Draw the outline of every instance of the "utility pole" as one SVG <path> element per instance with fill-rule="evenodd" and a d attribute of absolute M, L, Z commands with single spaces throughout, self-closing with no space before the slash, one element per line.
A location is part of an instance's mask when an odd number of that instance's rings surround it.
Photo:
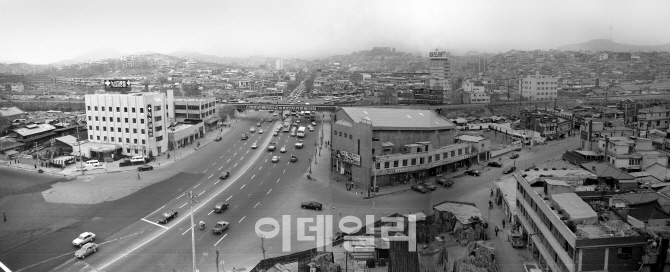
<path fill-rule="evenodd" d="M 80 168 L 82 172 L 82 175 L 84 175 L 83 162 L 83 157 L 81 153 L 81 143 L 79 131 L 79 127 L 78 124 L 76 129 L 77 133 L 77 143 L 79 150 L 79 152 Z"/>
<path fill-rule="evenodd" d="M 192 251 L 193 272 L 197 272 L 196 265 L 195 250 L 194 233 L 194 229 L 193 208 L 193 204 L 198 202 L 196 199 L 198 195 L 199 194 L 195 194 L 191 191 L 184 192 L 184 194 L 187 200 L 188 199 L 190 206 L 191 213 L 190 214 L 191 225 Z"/>
<path fill-rule="evenodd" d="M 263 235 L 259 235 L 259 236 L 261 239 L 261 248 L 263 255 L 263 260 L 265 260 L 266 256 L 265 257 L 264 241 L 264 237 Z"/>

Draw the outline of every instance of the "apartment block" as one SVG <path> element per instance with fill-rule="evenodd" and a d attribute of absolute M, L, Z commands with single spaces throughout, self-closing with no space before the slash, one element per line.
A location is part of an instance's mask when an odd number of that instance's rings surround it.
<path fill-rule="evenodd" d="M 525 78 L 519 79 L 519 91 L 521 96 L 529 100 L 553 100 L 557 98 L 557 93 L 558 79 L 551 76 L 545 75 L 541 75 L 537 71 L 535 75 L 527 75 Z"/>
<path fill-rule="evenodd" d="M 653 129 L 664 130 L 669 128 L 670 116 L 670 107 L 664 106 L 658 106 L 656 107 L 646 108 L 638 110 L 637 119 L 639 123 L 639 128 L 642 130 L 648 130 Z"/>
<path fill-rule="evenodd" d="M 668 156 L 665 152 L 657 150 L 653 145 L 653 141 L 648 139 L 630 136 L 632 137 L 614 137 L 602 138 L 598 140 L 598 153 L 602 154 L 606 156 L 606 161 L 618 169 L 620 169 L 631 172 L 635 172 L 642 171 L 654 164 L 658 164 L 667 167 L 668 163 Z"/>

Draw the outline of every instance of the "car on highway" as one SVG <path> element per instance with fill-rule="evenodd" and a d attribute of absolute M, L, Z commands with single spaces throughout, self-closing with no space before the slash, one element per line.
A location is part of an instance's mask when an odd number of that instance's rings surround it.
<path fill-rule="evenodd" d="M 312 122 L 311 124 L 312 126 L 316 126 L 317 125 L 316 122 Z"/>
<path fill-rule="evenodd" d="M 248 135 L 244 133 L 241 135 L 241 140 L 245 140 L 248 139 Z"/>
<path fill-rule="evenodd" d="M 220 221 L 212 228 L 212 232 L 215 234 L 220 234 L 222 233 L 229 228 L 229 223 L 225 221 Z"/>
<path fill-rule="evenodd" d="M 257 133 L 262 134 L 264 133 L 264 130 L 263 129 L 259 129 L 259 132 Z"/>
<path fill-rule="evenodd" d="M 221 141 L 222 139 L 222 137 L 220 136 L 218 136 L 213 140 L 217 141 Z"/>
<path fill-rule="evenodd" d="M 515 153 L 514 153 L 509 157 L 512 159 L 516 159 L 520 157 L 520 155 Z"/>
<path fill-rule="evenodd" d="M 164 213 L 160 215 L 158 219 L 158 223 L 165 224 L 167 223 L 178 216 L 178 212 L 176 211 L 171 210 L 169 211 L 165 211 Z"/>
<path fill-rule="evenodd" d="M 445 187 L 451 187 L 454 183 L 454 181 L 450 179 L 442 177 L 438 177 L 436 181 L 436 183 Z"/>
<path fill-rule="evenodd" d="M 229 206 L 229 204 L 228 203 L 220 202 L 214 206 L 214 212 L 219 213 L 220 213 L 226 210 Z"/>
<path fill-rule="evenodd" d="M 420 185 L 416 184 L 418 185 L 413 185 L 411 186 L 411 190 L 418 191 L 416 192 L 424 193 L 428 192 L 428 188 L 427 190 L 424 186 Z"/>
<path fill-rule="evenodd" d="M 273 156 L 272 161 L 274 163 L 278 162 L 279 161 L 279 157 L 277 156 Z"/>
<path fill-rule="evenodd" d="M 468 170 L 464 173 L 467 175 L 476 176 L 480 176 L 481 174 L 482 173 L 478 170 Z"/>
<path fill-rule="evenodd" d="M 138 166 L 138 171 L 148 171 L 153 170 L 153 167 L 150 165 L 143 165 L 139 167 Z"/>
<path fill-rule="evenodd" d="M 275 150 L 277 143 L 275 142 L 270 142 L 270 144 L 268 146 L 267 150 L 271 152 Z"/>
<path fill-rule="evenodd" d="M 298 148 L 299 149 L 303 147 L 304 145 L 304 144 L 303 140 L 297 140 L 299 141 L 295 143 L 295 148 Z"/>
<path fill-rule="evenodd" d="M 424 187 L 431 191 L 433 191 L 437 189 L 438 188 L 434 185 L 436 184 L 430 183 L 427 183 L 423 184 Z"/>
<path fill-rule="evenodd" d="M 285 153 L 287 150 L 285 146 L 281 148 L 280 151 L 281 153 Z"/>
<path fill-rule="evenodd" d="M 503 174 L 508 174 L 514 172 L 516 169 L 517 168 L 513 166 L 511 167 L 506 168 L 503 172 Z"/>
<path fill-rule="evenodd" d="M 261 123 L 259 121 L 256 125 L 257 127 L 261 127 Z"/>
<path fill-rule="evenodd" d="M 251 147 L 252 149 L 256 149 L 258 146 L 257 142 L 254 142 Z"/>
<path fill-rule="evenodd" d="M 278 133 L 278 131 L 274 131 L 273 134 L 273 136 L 278 136 L 279 131 Z"/>
<path fill-rule="evenodd" d="M 256 131 L 257 130 L 253 127 L 250 128 L 250 133 L 255 133 Z"/>
<path fill-rule="evenodd" d="M 306 202 L 302 202 L 301 204 L 301 208 L 305 209 L 309 209 L 320 210 L 322 209 L 322 204 L 318 202 L 314 201 L 308 201 Z"/>
<path fill-rule="evenodd" d="M 499 168 L 503 166 L 501 163 L 497 162 L 489 162 L 487 165 L 491 167 L 497 167 Z"/>
<path fill-rule="evenodd" d="M 311 125 L 308 127 L 309 131 L 314 131 L 314 129 Z"/>
<path fill-rule="evenodd" d="M 292 155 L 291 156 L 290 161 L 292 162 L 296 162 L 298 160 L 296 156 Z"/>
<path fill-rule="evenodd" d="M 98 248 L 99 248 L 98 244 L 92 243 L 88 243 L 84 245 L 81 248 L 75 252 L 74 256 L 80 259 L 84 259 L 87 256 L 96 252 L 97 252 Z"/>
<path fill-rule="evenodd" d="M 96 236 L 94 233 L 88 232 L 83 232 L 85 233 L 81 233 L 77 238 L 72 241 L 73 245 L 76 246 L 81 247 L 87 243 L 92 242 Z"/>

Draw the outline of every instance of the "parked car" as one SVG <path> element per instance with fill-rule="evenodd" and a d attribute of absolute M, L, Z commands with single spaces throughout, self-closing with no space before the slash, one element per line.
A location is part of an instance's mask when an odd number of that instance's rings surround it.
<path fill-rule="evenodd" d="M 413 190 L 421 193 L 425 193 L 429 191 L 423 186 L 421 185 L 416 184 L 418 185 L 412 185 L 411 188 Z"/>
<path fill-rule="evenodd" d="M 220 136 L 218 136 L 213 140 L 217 141 L 221 141 L 222 139 L 222 137 Z"/>
<path fill-rule="evenodd" d="M 273 156 L 272 161 L 274 163 L 278 162 L 279 161 L 279 157 L 277 156 Z"/>
<path fill-rule="evenodd" d="M 302 202 L 301 204 L 301 208 L 305 209 L 309 209 L 320 210 L 322 209 L 322 204 L 318 202 L 314 201 L 308 201 L 306 202 Z"/>
<path fill-rule="evenodd" d="M 159 216 L 158 223 L 165 224 L 167 223 L 178 216 L 178 212 L 177 211 L 169 210 L 171 211 L 166 211 L 162 214 Z"/>
<path fill-rule="evenodd" d="M 153 170 L 153 167 L 150 165 L 143 165 L 139 167 L 138 166 L 138 171 L 148 171 Z"/>
<path fill-rule="evenodd" d="M 517 168 L 513 166 L 511 167 L 506 168 L 503 172 L 503 174 L 508 174 L 514 172 L 516 169 Z"/>
<path fill-rule="evenodd" d="M 316 126 L 317 125 L 316 122 L 312 122 L 312 124 L 311 122 L 312 126 Z"/>
<path fill-rule="evenodd" d="M 516 159 L 520 157 L 520 155 L 515 153 L 514 153 L 509 157 L 512 159 Z"/>
<path fill-rule="evenodd" d="M 425 183 L 427 184 L 423 184 L 423 186 L 431 191 L 433 191 L 437 189 L 437 188 L 434 184 L 430 183 Z"/>
<path fill-rule="evenodd" d="M 216 204 L 214 208 L 214 212 L 219 213 L 220 213 L 226 210 L 229 206 L 229 204 L 228 203 L 220 202 Z"/>
<path fill-rule="evenodd" d="M 335 233 L 334 233 L 332 237 L 331 238 L 331 242 L 334 243 L 338 242 L 339 241 L 344 239 L 344 238 L 347 234 L 343 232 L 339 231 Z"/>
<path fill-rule="evenodd" d="M 81 233 L 77 238 L 72 241 L 73 245 L 76 246 L 81 247 L 87 243 L 92 242 L 96 236 L 94 233 L 88 232 L 83 232 L 85 233 Z"/>
<path fill-rule="evenodd" d="M 454 181 L 450 179 L 442 177 L 438 177 L 436 183 L 445 187 L 451 187 L 454 183 Z"/>
<path fill-rule="evenodd" d="M 90 160 L 85 162 L 85 165 L 90 166 L 102 166 L 102 162 L 101 164 L 98 160 Z"/>
<path fill-rule="evenodd" d="M 96 252 L 97 252 L 98 248 L 99 248 L 98 244 L 92 243 L 88 243 L 84 245 L 81 248 L 75 252 L 74 256 L 80 259 L 84 259 L 87 256 Z"/>
<path fill-rule="evenodd" d="M 467 175 L 476 176 L 480 176 L 481 174 L 482 173 L 478 170 L 468 170 L 464 173 Z"/>
<path fill-rule="evenodd" d="M 489 162 L 487 165 L 491 167 L 497 167 L 499 168 L 503 166 L 501 163 L 497 162 Z"/>
<path fill-rule="evenodd" d="M 225 221 L 220 221 L 212 228 L 212 232 L 216 234 L 220 234 L 222 233 L 229 228 L 229 223 Z"/>

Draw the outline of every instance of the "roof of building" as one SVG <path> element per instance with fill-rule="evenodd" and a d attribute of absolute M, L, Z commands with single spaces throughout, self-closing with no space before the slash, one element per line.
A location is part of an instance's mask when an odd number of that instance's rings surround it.
<path fill-rule="evenodd" d="M 77 145 L 77 138 L 71 135 L 67 135 L 65 136 L 59 137 L 54 140 L 56 140 L 64 143 L 68 145 L 73 146 Z"/>
<path fill-rule="evenodd" d="M 5 108 L 5 107 L 0 108 L 0 116 L 8 117 L 25 113 L 25 112 L 20 109 L 19 108 L 14 106 L 14 107 Z"/>
<path fill-rule="evenodd" d="M 508 205 L 511 213 L 515 215 L 516 209 L 516 196 L 517 188 L 516 190 L 517 182 L 516 176 L 512 175 L 504 177 L 499 180 L 495 180 L 494 184 L 499 188 L 501 193 Z"/>
<path fill-rule="evenodd" d="M 438 211 L 448 212 L 452 214 L 463 224 L 473 223 L 469 220 L 473 217 L 477 217 L 481 220 L 482 217 L 479 209 L 474 206 L 470 205 L 463 204 L 457 203 L 448 202 L 437 205 L 433 208 Z"/>
<path fill-rule="evenodd" d="M 618 169 L 610 164 L 606 163 L 598 162 L 589 162 L 580 165 L 584 168 L 592 173 L 597 175 L 599 177 L 610 177 L 614 179 L 621 180 L 633 180 L 636 178 L 625 172 Z"/>
<path fill-rule="evenodd" d="M 645 222 L 651 219 L 670 219 L 670 214 L 664 211 L 663 209 L 657 201 L 648 201 L 650 202 L 635 204 L 630 204 L 628 208 L 628 215 L 633 217 L 641 221 Z"/>
<path fill-rule="evenodd" d="M 477 142 L 485 140 L 485 138 L 477 136 L 469 135 L 460 135 L 457 137 L 456 138 L 462 141 L 471 142 Z"/>
<path fill-rule="evenodd" d="M 632 204 L 647 203 L 653 201 L 657 201 L 665 212 L 670 212 L 670 197 L 662 193 L 658 193 L 653 191 L 643 191 L 641 192 L 624 193 L 615 195 L 612 199 L 613 203 L 620 201 L 628 204 Z"/>
<path fill-rule="evenodd" d="M 557 205 L 556 210 L 562 210 L 564 214 L 568 215 L 569 219 L 579 224 L 593 224 L 597 222 L 598 215 L 589 204 L 588 204 L 581 198 L 577 194 L 573 193 L 564 193 L 562 194 L 556 194 L 551 196 L 551 200 Z"/>
<path fill-rule="evenodd" d="M 662 181 L 664 181 L 670 179 L 670 174 L 667 168 L 657 163 L 648 167 L 645 171 L 646 172 L 658 179 Z"/>
<path fill-rule="evenodd" d="M 39 124 L 35 125 L 30 125 L 24 128 L 15 129 L 14 131 L 18 134 L 22 136 L 28 136 L 41 133 L 50 131 L 55 130 L 55 127 L 51 125 L 47 124 Z"/>
<path fill-rule="evenodd" d="M 446 129 L 454 128 L 455 126 L 444 118 L 431 110 L 407 109 L 372 108 L 352 107 L 346 107 L 339 109 L 346 113 L 354 122 L 358 122 L 362 120 L 366 120 L 370 122 L 374 128 L 381 129 L 410 130 L 423 130 Z"/>

